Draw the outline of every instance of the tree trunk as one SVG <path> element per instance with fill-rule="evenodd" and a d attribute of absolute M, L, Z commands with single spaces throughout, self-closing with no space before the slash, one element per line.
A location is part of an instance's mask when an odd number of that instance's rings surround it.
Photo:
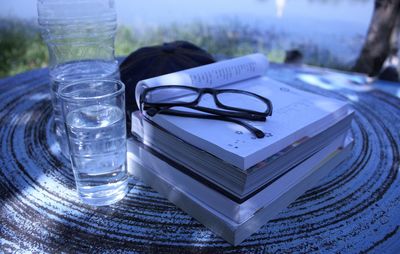
<path fill-rule="evenodd" d="M 376 76 L 379 72 L 385 60 L 388 56 L 391 50 L 391 38 L 396 22 L 397 16 L 400 16 L 400 0 L 375 0 L 374 10 L 365 43 L 353 69 L 355 71 L 365 73 L 371 76 Z"/>
<path fill-rule="evenodd" d="M 393 29 L 390 41 L 390 46 L 392 56 L 393 55 L 397 55 L 399 51 L 400 41 L 400 14 L 397 15 L 397 19 L 395 25 L 395 26 Z"/>

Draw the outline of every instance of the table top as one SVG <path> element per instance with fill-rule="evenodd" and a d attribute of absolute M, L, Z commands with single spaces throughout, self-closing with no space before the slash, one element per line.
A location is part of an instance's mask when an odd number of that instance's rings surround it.
<path fill-rule="evenodd" d="M 296 252 L 313 253 L 329 252 L 334 253 L 380 252 L 385 253 L 400 251 L 400 181 L 399 177 L 400 121 L 400 99 L 369 86 L 354 85 L 349 87 L 337 86 L 331 83 L 322 89 L 318 82 L 308 82 L 314 85 L 306 84 L 307 79 L 301 78 L 289 66 L 272 66 L 270 75 L 299 88 L 348 101 L 356 109 L 355 119 L 352 125 L 355 142 L 351 155 L 342 165 L 336 168 L 315 187 L 309 190 L 278 215 L 275 219 L 268 222 L 257 232 L 237 247 L 232 246 L 138 180 L 131 179 L 129 193 L 122 201 L 112 206 L 95 208 L 83 204 L 76 194 L 73 174 L 68 160 L 61 155 L 53 134 L 54 128 L 49 91 L 47 69 L 36 70 L 0 80 L 0 229 L 0 249 L 6 253 L 15 251 L 55 253 L 64 252 L 165 252 L 172 253 L 187 252 L 280 253 Z"/>

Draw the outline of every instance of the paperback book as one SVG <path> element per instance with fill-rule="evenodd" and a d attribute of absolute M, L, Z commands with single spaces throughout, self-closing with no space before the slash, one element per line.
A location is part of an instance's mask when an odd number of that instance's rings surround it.
<path fill-rule="evenodd" d="M 130 174 L 138 178 L 156 190 L 164 197 L 230 243 L 237 245 L 257 231 L 270 220 L 275 218 L 282 210 L 307 190 L 318 184 L 321 179 L 327 175 L 349 156 L 353 141 L 351 137 L 347 137 L 344 143 L 335 150 L 338 144 L 333 144 L 323 152 L 313 156 L 308 160 L 298 165 L 291 171 L 280 178 L 275 184 L 268 187 L 262 192 L 241 204 L 236 203 L 223 195 L 185 174 L 179 168 L 179 164 L 162 156 L 133 137 L 128 140 L 128 170 Z"/>

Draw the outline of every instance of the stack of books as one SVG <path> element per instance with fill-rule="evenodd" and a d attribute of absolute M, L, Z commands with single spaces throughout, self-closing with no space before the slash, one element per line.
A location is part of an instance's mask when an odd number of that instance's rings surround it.
<path fill-rule="evenodd" d="M 179 85 L 216 88 L 220 87 L 244 90 L 258 94 L 271 100 L 274 108 L 273 115 L 264 122 L 245 121 L 264 132 L 266 137 L 259 139 L 242 126 L 228 122 L 158 114 L 152 117 L 136 111 L 132 116 L 132 135 L 128 143 L 128 164 L 129 172 L 154 188 L 162 195 L 229 242 L 235 245 L 239 244 L 275 216 L 308 189 L 317 183 L 348 156 L 352 142 L 349 131 L 353 115 L 351 108 L 344 102 L 299 90 L 269 78 L 265 74 L 268 68 L 268 60 L 261 53 L 246 56 L 157 77 L 139 82 L 135 92 L 137 96 L 147 87 L 167 85 Z M 206 107 L 216 107 L 211 99 L 204 95 L 200 103 Z"/>

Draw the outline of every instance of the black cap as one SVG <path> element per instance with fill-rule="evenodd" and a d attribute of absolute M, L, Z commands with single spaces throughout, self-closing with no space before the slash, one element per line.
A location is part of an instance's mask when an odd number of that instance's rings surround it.
<path fill-rule="evenodd" d="M 185 41 L 177 41 L 166 44 L 140 48 L 129 55 L 120 65 L 120 77 L 126 86 L 125 91 L 125 95 L 127 119 L 127 125 L 130 121 L 130 116 L 132 112 L 138 109 L 135 99 L 135 89 L 138 81 L 166 74 L 215 62 L 214 58 L 209 53 L 193 44 Z"/>

